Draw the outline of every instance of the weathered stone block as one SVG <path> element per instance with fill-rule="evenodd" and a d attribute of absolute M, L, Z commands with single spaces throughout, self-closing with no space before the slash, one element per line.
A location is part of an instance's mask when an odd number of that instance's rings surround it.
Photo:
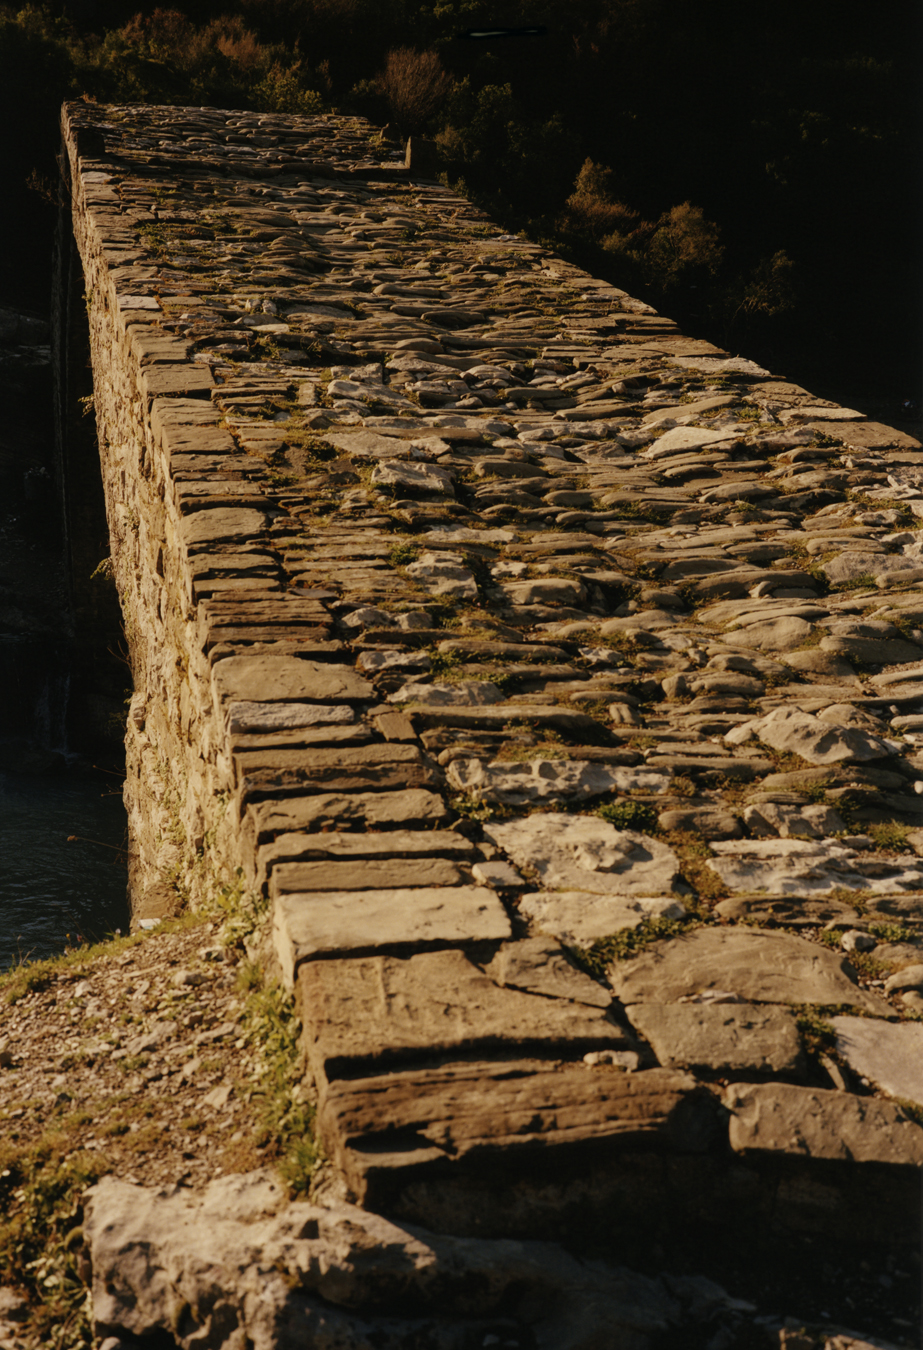
<path fill-rule="evenodd" d="M 331 703 L 369 699 L 374 695 L 373 686 L 348 667 L 299 659 L 292 656 L 232 656 L 216 665 L 213 672 L 213 680 L 216 696 L 223 700 L 268 703 L 278 701 Z"/>
<path fill-rule="evenodd" d="M 828 1004 L 846 1003 L 874 1015 L 887 1017 L 892 1011 L 887 1001 L 858 987 L 853 971 L 844 958 L 826 948 L 790 934 L 758 929 L 705 927 L 650 946 L 640 956 L 613 964 L 607 975 L 617 997 L 626 1004 L 651 1003 L 676 1003 L 682 998 L 713 990 L 727 991 L 749 1001 L 761 1003 Z"/>
<path fill-rule="evenodd" d="M 273 941 L 286 981 L 292 986 L 298 964 L 312 957 L 372 951 L 399 946 L 507 939 L 511 934 L 510 922 L 496 894 L 485 887 L 452 887 L 388 889 L 282 896 L 275 901 L 273 912 Z"/>
<path fill-rule="evenodd" d="M 354 1194 L 362 1201 L 372 1189 L 393 1183 L 406 1186 L 416 1172 L 431 1170 L 437 1175 L 461 1168 L 473 1172 L 507 1154 L 512 1164 L 524 1152 L 546 1160 L 558 1150 L 587 1150 L 588 1157 L 598 1157 L 600 1148 L 633 1151 L 662 1148 L 696 1152 L 706 1147 L 716 1130 L 715 1105 L 689 1075 L 656 1068 L 628 1075 L 614 1068 L 511 1060 L 503 1063 L 475 1062 L 330 1083 L 323 1092 L 319 1110 L 320 1135 Z"/>
<path fill-rule="evenodd" d="M 829 1160 L 843 1160 L 859 1163 L 886 1163 L 918 1168 L 923 1162 L 923 1129 L 907 1117 L 897 1105 L 873 1098 L 858 1097 L 848 1093 L 801 1087 L 781 1083 L 769 1084 L 740 1083 L 731 1085 L 724 1093 L 724 1102 L 731 1115 L 729 1140 L 732 1148 L 741 1153 L 777 1153 Z"/>
<path fill-rule="evenodd" d="M 789 1009 L 748 1004 L 694 1005 L 668 1005 L 652 1003 L 632 1005 L 627 1013 L 632 1025 L 651 1045 L 661 1066 L 672 1069 L 704 1069 L 710 1071 L 776 1073 L 791 1074 L 801 1067 L 802 1049 L 795 1016 Z"/>

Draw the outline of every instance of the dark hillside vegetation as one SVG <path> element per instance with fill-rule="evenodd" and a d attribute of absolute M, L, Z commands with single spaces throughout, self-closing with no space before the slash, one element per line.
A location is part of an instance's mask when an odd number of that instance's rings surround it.
<path fill-rule="evenodd" d="M 762 361 L 779 373 L 892 421 L 919 399 L 922 335 L 919 7 L 904 0 L 872 10 L 854 0 L 713 0 L 707 7 L 687 0 L 387 0 L 187 0 L 137 11 L 137 0 L 72 0 L 43 6 L 0 6 L 0 102 L 6 126 L 0 292 L 6 301 L 44 306 L 54 190 L 58 108 L 64 98 L 179 103 L 284 112 L 357 111 L 388 127 L 391 138 L 425 134 L 436 139 L 446 180 L 463 188 L 509 230 L 522 229 L 658 307 L 687 330 Z M 478 25 L 545 25 L 545 37 L 466 41 L 459 34 Z"/>

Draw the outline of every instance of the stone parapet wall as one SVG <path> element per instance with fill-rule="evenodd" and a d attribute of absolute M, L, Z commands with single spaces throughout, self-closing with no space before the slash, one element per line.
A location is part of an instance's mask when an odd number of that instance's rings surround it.
<path fill-rule="evenodd" d="M 923 720 L 923 455 L 918 442 L 678 330 L 646 305 L 492 223 L 448 187 L 413 176 L 361 119 L 70 104 L 64 113 L 75 231 L 86 279 L 97 420 L 116 580 L 135 680 L 126 741 L 135 913 L 148 919 L 240 872 L 270 906 L 273 956 L 298 1001 L 324 1147 L 352 1198 L 446 1232 L 577 1231 L 587 1210 L 607 1209 L 613 1227 L 657 1229 L 667 1212 L 730 1221 L 744 1197 L 762 1221 L 836 1235 L 855 1222 L 880 1239 L 914 1225 L 923 1087 L 917 1068 L 923 1006 L 923 765 L 915 746 Z"/>

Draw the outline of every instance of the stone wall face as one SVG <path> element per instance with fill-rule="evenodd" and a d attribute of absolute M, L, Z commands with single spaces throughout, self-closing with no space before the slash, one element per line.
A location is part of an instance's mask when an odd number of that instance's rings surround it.
<path fill-rule="evenodd" d="M 86 277 L 97 420 L 115 571 L 135 679 L 126 737 L 135 912 L 151 918 L 240 870 L 270 902 L 274 958 L 297 998 L 325 1148 L 353 1198 L 446 1231 L 554 1232 L 602 1205 L 626 1228 L 673 1213 L 731 1218 L 744 1195 L 764 1220 L 835 1234 L 859 1220 L 878 1235 L 912 1229 L 923 1140 L 918 1058 L 923 981 L 923 810 L 915 728 L 923 725 L 923 565 L 915 526 L 923 512 L 920 444 L 678 331 L 638 301 L 494 226 L 455 193 L 393 164 L 360 120 L 72 104 L 64 114 L 76 237 Z"/>
<path fill-rule="evenodd" d="M 135 690 L 127 717 L 125 798 L 130 832 L 130 881 L 134 913 L 151 916 L 173 912 L 183 891 L 193 897 L 207 830 L 214 841 L 223 821 L 216 794 L 230 790 L 229 766 L 218 762 L 211 723 L 209 670 L 195 641 L 195 614 L 190 605 L 179 515 L 170 491 L 169 450 L 158 415 L 158 404 L 138 363 L 138 342 L 150 326 L 137 324 L 140 315 L 120 302 L 117 264 L 131 247 L 138 216 L 125 218 L 112 189 L 80 174 L 72 156 L 73 225 L 85 272 L 94 377 L 94 403 L 110 531 L 111 559 L 122 608 L 126 649 L 130 654 Z M 224 831 L 228 865 L 235 866 L 234 831 Z M 192 368 L 192 383 L 205 374 Z"/>

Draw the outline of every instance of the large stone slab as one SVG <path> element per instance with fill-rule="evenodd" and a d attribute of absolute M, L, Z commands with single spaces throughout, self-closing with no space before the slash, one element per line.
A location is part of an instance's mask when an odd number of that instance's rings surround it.
<path fill-rule="evenodd" d="M 372 431 L 358 429 L 350 432 L 326 432 L 324 439 L 356 459 L 368 459 L 391 460 L 412 457 L 411 441 L 395 436 L 382 435 Z"/>
<path fill-rule="evenodd" d="M 674 897 L 606 895 L 585 891 L 563 890 L 527 893 L 520 898 L 519 912 L 531 920 L 537 930 L 548 934 L 571 946 L 588 947 L 597 941 L 625 929 L 633 929 L 651 918 L 683 918 L 686 913 L 685 906 Z"/>
<path fill-rule="evenodd" d="M 422 859 L 425 870 L 436 860 L 446 861 L 449 857 L 470 860 L 477 856 L 474 846 L 461 835 L 449 830 L 393 830 L 372 832 L 363 830 L 350 833 L 330 832 L 304 833 L 286 830 L 264 844 L 255 844 L 257 852 L 254 880 L 261 888 L 269 877 L 273 878 L 274 894 L 316 889 L 353 889 L 352 884 L 344 884 L 341 864 L 375 859 L 379 865 L 400 865 L 410 880 L 397 881 L 395 872 L 389 871 L 387 879 L 375 883 L 367 882 L 358 888 L 454 884 L 460 879 L 457 871 L 452 875 L 444 872 L 437 876 L 427 869 L 422 873 L 409 871 Z M 300 871 L 298 864 L 319 864 L 322 870 L 317 875 Z M 490 885 L 490 879 L 476 875 L 476 879 Z M 336 865 L 336 882 L 330 870 L 330 864 Z M 354 874 L 360 878 L 369 875 L 364 871 Z M 315 878 L 323 884 L 314 885 Z"/>
<path fill-rule="evenodd" d="M 432 464 L 381 460 L 376 466 L 371 475 L 371 483 L 377 487 L 385 487 L 404 492 L 454 495 L 453 483 L 454 479 L 451 472 Z"/>
<path fill-rule="evenodd" d="M 259 535 L 268 522 L 268 517 L 263 512 L 249 508 L 218 507 L 200 511 L 183 518 L 178 527 L 179 536 L 189 553 L 197 553 L 209 548 L 216 543 L 226 541 L 244 542 Z"/>
<path fill-rule="evenodd" d="M 707 445 L 716 445 L 736 439 L 738 433 L 725 430 L 710 429 L 692 426 L 688 427 L 677 426 L 667 431 L 656 443 L 656 447 L 658 458 L 670 454 L 696 450 Z"/>
<path fill-rule="evenodd" d="M 546 887 L 589 892 L 602 895 L 651 896 L 671 893 L 678 872 L 678 860 L 670 848 L 649 836 L 633 831 L 622 831 L 594 816 L 574 816 L 563 813 L 541 813 L 517 821 L 484 824 L 484 832 L 491 841 L 507 852 L 517 867 L 530 869 Z"/>
<path fill-rule="evenodd" d="M 300 861 L 373 859 L 377 858 L 412 859 L 434 855 L 473 858 L 478 856 L 475 846 L 462 835 L 452 830 L 418 830 L 397 829 L 377 832 L 357 831 L 352 833 L 336 832 L 303 833 L 292 831 L 279 834 L 266 851 L 277 863 Z"/>
<path fill-rule="evenodd" d="M 297 966 L 307 958 L 352 952 L 364 952 L 410 944 L 455 943 L 484 940 L 501 940 L 511 937 L 510 921 L 496 894 L 486 887 L 458 886 L 453 887 L 386 889 L 281 896 L 273 906 L 273 941 L 285 981 L 292 987 Z"/>
<path fill-rule="evenodd" d="M 149 402 L 159 396 L 202 393 L 207 395 L 215 386 L 214 378 L 208 368 L 188 362 L 177 364 L 156 363 L 145 366 L 139 370 L 137 378 L 144 399 Z"/>
<path fill-rule="evenodd" d="M 894 753 L 893 743 L 855 727 L 837 725 L 794 707 L 779 707 L 764 717 L 743 724 L 725 735 L 725 743 L 739 746 L 754 736 L 777 751 L 793 753 L 812 764 L 825 766 L 840 763 L 857 763 L 885 758 Z"/>
<path fill-rule="evenodd" d="M 488 680 L 462 680 L 455 683 L 436 681 L 430 684 L 410 681 L 388 696 L 388 701 L 397 704 L 408 704 L 420 706 L 457 706 L 464 707 L 487 706 L 504 702 L 506 697 L 500 689 Z"/>
<path fill-rule="evenodd" d="M 583 801 L 613 791 L 664 792 L 669 787 L 670 773 L 663 770 L 610 766 L 582 760 L 562 760 L 538 759 L 517 763 L 495 762 L 486 764 L 477 759 L 456 759 L 449 767 L 447 774 L 450 784 L 460 792 L 505 805 L 520 806 L 535 802 L 567 800 Z M 511 716 L 517 709 L 510 709 Z"/>
<path fill-rule="evenodd" d="M 304 1044 L 313 1069 L 328 1079 L 355 1075 L 363 1065 L 378 1068 L 419 1054 L 476 1053 L 482 1056 L 492 1048 L 506 1055 L 551 1046 L 554 1056 L 602 1047 L 633 1050 L 635 1040 L 607 1017 L 605 1009 L 553 995 L 541 995 L 498 983 L 459 950 L 426 952 L 408 957 L 384 956 L 305 962 L 297 972 L 297 1002 L 304 1029 Z"/>
<path fill-rule="evenodd" d="M 840 900 L 827 897 L 819 899 L 806 899 L 800 895 L 790 897 L 737 896 L 717 903 L 712 912 L 720 919 L 735 922 L 751 923 L 755 925 L 823 928 L 827 923 L 850 929 L 859 921 L 859 910 Z"/>
<path fill-rule="evenodd" d="M 235 762 L 245 795 L 262 790 L 280 795 L 290 789 L 317 790 L 332 788 L 344 791 L 380 788 L 384 789 L 425 787 L 437 780 L 438 775 L 417 746 L 395 743 L 374 743 L 360 746 L 347 745 L 329 749 L 283 749 L 247 750 L 235 755 Z"/>
<path fill-rule="evenodd" d="M 920 569 L 920 559 L 906 558 L 901 555 L 855 551 L 845 551 L 821 566 L 829 581 L 835 585 L 855 582 L 868 577 L 876 579 L 887 577 L 889 581 L 900 582 L 900 574 Z"/>
<path fill-rule="evenodd" d="M 706 1147 L 715 1133 L 714 1105 L 691 1075 L 658 1068 L 628 1075 L 610 1066 L 554 1065 L 534 1060 L 453 1064 L 437 1069 L 403 1071 L 377 1077 L 332 1082 L 323 1090 L 318 1115 L 319 1130 L 326 1149 L 358 1199 L 366 1202 L 380 1185 L 405 1184 L 404 1178 L 420 1169 L 447 1170 L 533 1152 L 546 1159 L 553 1150 L 586 1148 L 627 1151 L 663 1147 L 696 1152 Z"/>
<path fill-rule="evenodd" d="M 417 788 L 398 791 L 366 792 L 336 792 L 254 803 L 248 807 L 245 826 L 257 842 L 287 831 L 323 831 L 331 826 L 379 829 L 398 825 L 435 825 L 445 821 L 449 813 L 441 797 L 435 793 Z"/>
<path fill-rule="evenodd" d="M 916 450 L 921 448 L 919 440 L 912 435 L 873 421 L 853 422 L 847 426 L 822 420 L 826 412 L 817 414 L 819 419 L 814 421 L 811 428 L 812 432 L 835 436 L 849 446 L 859 448 L 889 449 L 894 448 Z"/>
<path fill-rule="evenodd" d="M 233 733 L 259 733 L 332 724 L 352 724 L 355 720 L 355 711 L 347 705 L 334 705 L 311 703 L 291 703 L 277 704 L 247 701 L 231 701 L 226 708 L 227 729 Z"/>
<path fill-rule="evenodd" d="M 348 667 L 300 659 L 291 655 L 264 655 L 254 656 L 231 656 L 217 663 L 213 669 L 212 679 L 217 697 L 223 700 L 266 703 L 280 701 L 334 703 L 343 701 L 371 699 L 374 695 L 374 687 Z"/>
<path fill-rule="evenodd" d="M 711 849 L 720 856 L 706 859 L 707 864 L 731 890 L 779 895 L 819 895 L 842 889 L 875 891 L 884 894 L 919 889 L 923 883 L 923 862 L 910 853 L 893 858 L 873 853 L 861 853 L 835 840 L 752 839 L 712 841 Z"/>
<path fill-rule="evenodd" d="M 842 1092 L 802 1087 L 780 1083 L 766 1084 L 736 1083 L 725 1089 L 724 1104 L 731 1113 L 729 1136 L 731 1147 L 737 1152 L 778 1154 L 857 1163 L 880 1163 L 918 1167 L 923 1163 L 923 1130 L 892 1103 Z"/>
<path fill-rule="evenodd" d="M 802 1048 L 795 1016 L 788 1008 L 743 1004 L 633 1004 L 627 1013 L 632 1025 L 650 1044 L 660 1064 L 666 1068 L 704 1069 L 710 1071 L 774 1073 L 792 1074 L 801 1066 Z"/>
<path fill-rule="evenodd" d="M 478 595 L 477 584 L 473 573 L 464 564 L 460 556 L 427 551 L 406 567 L 407 574 L 421 584 L 431 595 L 452 597 L 462 600 L 476 600 Z"/>
<path fill-rule="evenodd" d="M 358 891 L 391 888 L 455 886 L 463 880 L 463 875 L 456 864 L 448 859 L 436 857 L 420 857 L 410 858 L 380 857 L 382 858 L 338 860 L 331 859 L 303 862 L 289 862 L 276 865 L 271 874 L 270 893 L 273 897 L 301 892 Z"/>
<path fill-rule="evenodd" d="M 541 936 L 504 944 L 484 968 L 486 974 L 500 986 L 518 989 L 547 997 L 566 999 L 596 1007 L 609 1008 L 612 1000 L 610 990 L 574 966 L 557 943 Z"/>
<path fill-rule="evenodd" d="M 855 1073 L 891 1096 L 915 1102 L 923 1107 L 923 1022 L 899 1023 L 840 1016 L 829 1019 L 837 1032 L 837 1051 Z"/>
<path fill-rule="evenodd" d="M 705 927 L 650 945 L 640 956 L 612 964 L 607 975 L 617 997 L 625 1004 L 670 1003 L 711 990 L 725 991 L 755 1003 L 833 1005 L 843 1003 L 882 1017 L 892 1014 L 888 1002 L 859 988 L 845 959 L 831 950 L 791 934 L 748 928 Z"/>
<path fill-rule="evenodd" d="M 180 1350 L 226 1350 L 245 1345 L 257 1350 L 406 1350 L 455 1350 L 506 1343 L 639 1350 L 686 1318 L 682 1301 L 668 1292 L 665 1282 L 610 1263 L 585 1262 L 553 1242 L 455 1237 L 390 1222 L 380 1215 L 337 1200 L 320 1205 L 290 1200 L 278 1174 L 268 1169 L 216 1178 L 203 1188 L 142 1186 L 107 1175 L 88 1193 L 84 1226 L 93 1274 L 91 1311 L 96 1344 L 168 1343 Z M 711 1319 L 709 1301 L 696 1326 Z M 4 1342 L 19 1341 L 13 1326 Z M 716 1284 L 719 1305 L 728 1298 Z"/>

